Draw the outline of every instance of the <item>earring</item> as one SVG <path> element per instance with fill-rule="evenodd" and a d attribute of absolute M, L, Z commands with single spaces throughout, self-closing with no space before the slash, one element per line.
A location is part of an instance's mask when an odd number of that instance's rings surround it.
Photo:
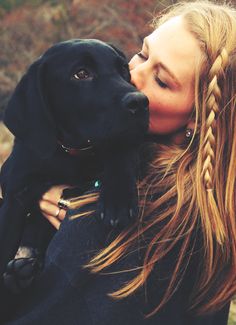
<path fill-rule="evenodd" d="M 187 128 L 185 132 L 185 138 L 189 141 L 190 141 L 193 135 L 193 130 L 189 128 Z"/>

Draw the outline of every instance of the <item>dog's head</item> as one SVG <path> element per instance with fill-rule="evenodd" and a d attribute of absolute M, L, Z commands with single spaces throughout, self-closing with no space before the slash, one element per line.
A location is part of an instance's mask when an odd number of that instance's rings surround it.
<path fill-rule="evenodd" d="M 143 134 L 147 131 L 148 123 L 148 100 L 143 94 L 139 93 L 135 87 L 130 84 L 130 76 L 127 61 L 122 52 L 114 47 L 98 40 L 82 40 L 76 39 L 56 44 L 52 47 L 34 63 L 30 67 L 17 86 L 5 112 L 4 121 L 13 134 L 20 139 L 28 146 L 42 157 L 49 157 L 55 150 L 59 141 L 69 147 L 82 148 L 90 143 L 95 146 L 114 141 L 134 141 L 139 134 Z"/>

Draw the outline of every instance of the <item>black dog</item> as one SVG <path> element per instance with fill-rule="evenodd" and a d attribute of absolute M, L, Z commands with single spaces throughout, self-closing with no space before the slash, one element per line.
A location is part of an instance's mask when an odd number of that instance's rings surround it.
<path fill-rule="evenodd" d="M 137 212 L 137 194 L 136 189 L 138 148 L 148 128 L 148 99 L 130 83 L 130 75 L 126 59 L 121 51 L 112 46 L 97 40 L 80 40 L 76 39 L 54 45 L 30 67 L 19 83 L 10 101 L 5 113 L 5 123 L 16 137 L 15 144 L 11 155 L 2 168 L 1 179 L 4 200 L 0 210 L 0 275 L 4 272 L 7 264 L 15 255 L 20 243 L 27 216 L 31 212 L 32 218 L 36 218 L 32 212 L 42 194 L 51 186 L 57 184 L 65 184 L 78 185 L 99 178 L 101 184 L 99 201 L 97 207 L 97 215 L 106 226 L 125 227 Z M 50 225 L 39 215 L 39 224 L 44 230 L 39 233 L 40 237 Z M 41 238 L 46 247 L 47 240 Z"/>

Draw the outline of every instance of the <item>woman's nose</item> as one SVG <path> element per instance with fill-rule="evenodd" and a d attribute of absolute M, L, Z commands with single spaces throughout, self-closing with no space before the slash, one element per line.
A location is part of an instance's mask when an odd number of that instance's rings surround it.
<path fill-rule="evenodd" d="M 141 91 L 144 85 L 144 80 L 142 76 L 142 75 L 138 69 L 139 68 L 135 68 L 135 69 L 130 70 L 131 78 L 131 82 L 137 89 Z"/>

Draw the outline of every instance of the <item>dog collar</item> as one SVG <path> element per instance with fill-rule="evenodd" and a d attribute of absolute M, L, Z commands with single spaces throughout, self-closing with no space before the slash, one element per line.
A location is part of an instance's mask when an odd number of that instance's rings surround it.
<path fill-rule="evenodd" d="M 93 147 L 92 145 L 86 146 L 88 147 L 77 148 L 73 148 L 65 146 L 61 141 L 58 141 L 58 143 L 63 151 L 70 155 L 74 156 L 78 156 L 84 153 L 86 153 L 92 149 Z M 91 140 L 88 140 L 88 144 L 90 141 Z"/>

